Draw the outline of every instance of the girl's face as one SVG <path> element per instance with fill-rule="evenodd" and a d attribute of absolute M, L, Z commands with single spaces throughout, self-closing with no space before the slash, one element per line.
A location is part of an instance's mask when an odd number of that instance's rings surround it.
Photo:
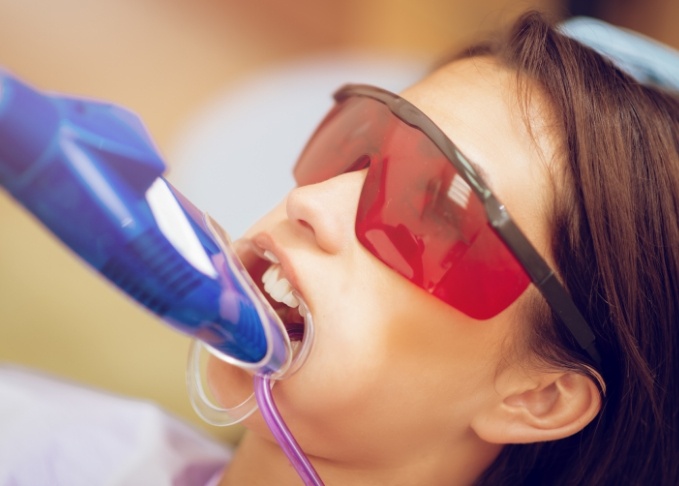
<path fill-rule="evenodd" d="M 380 262 L 358 242 L 354 232 L 356 209 L 366 171 L 346 173 L 321 183 L 294 189 L 281 204 L 254 225 L 236 246 L 246 266 L 262 266 L 253 249 L 271 252 L 281 263 L 283 275 L 305 300 L 315 320 L 315 342 L 307 361 L 295 375 L 276 384 L 273 392 L 279 409 L 304 451 L 311 456 L 370 467 L 412 458 L 415 450 L 423 462 L 478 440 L 470 425 L 476 413 L 498 400 L 495 381 L 501 370 L 518 362 L 515 344 L 525 329 L 518 301 L 489 321 L 475 321 L 423 291 Z M 548 163 L 556 154 L 547 130 L 545 106 L 535 88 L 528 109 L 533 133 L 527 131 L 514 73 L 483 57 L 448 64 L 401 94 L 432 118 L 466 155 L 481 167 L 483 174 L 527 236 L 549 262 L 547 212 L 551 196 Z M 251 377 L 217 360 L 210 361 L 208 375 L 216 397 L 226 405 L 233 405 L 231 396 L 241 396 L 251 388 Z M 258 413 L 245 423 L 250 429 L 268 438 L 268 430 Z"/>

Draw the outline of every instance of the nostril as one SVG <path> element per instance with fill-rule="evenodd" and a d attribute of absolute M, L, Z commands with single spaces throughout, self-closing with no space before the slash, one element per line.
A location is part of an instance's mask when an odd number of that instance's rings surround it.
<path fill-rule="evenodd" d="M 297 219 L 296 222 L 301 226 L 306 229 L 311 230 L 309 231 L 314 232 L 313 226 L 309 223 L 303 219 Z"/>

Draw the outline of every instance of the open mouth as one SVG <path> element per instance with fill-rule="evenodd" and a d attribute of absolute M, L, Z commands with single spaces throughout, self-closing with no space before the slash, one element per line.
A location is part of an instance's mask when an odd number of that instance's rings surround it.
<path fill-rule="evenodd" d="M 308 308 L 283 273 L 280 263 L 274 255 L 268 251 L 257 252 L 257 259 L 246 265 L 246 269 L 264 297 L 280 318 L 288 333 L 290 340 L 294 343 L 302 341 L 305 335 L 306 323 L 310 318 Z M 293 352 L 297 346 L 293 343 Z"/>
<path fill-rule="evenodd" d="M 233 247 L 235 255 L 240 262 L 241 270 L 247 272 L 251 286 L 255 286 L 261 295 L 269 305 L 269 309 L 274 311 L 285 329 L 289 338 L 291 355 L 288 367 L 284 367 L 275 378 L 278 379 L 292 375 L 304 364 L 311 351 L 315 338 L 313 316 L 298 290 L 293 287 L 284 270 L 284 266 L 273 253 L 261 247 L 248 238 L 243 238 L 234 242 Z"/>

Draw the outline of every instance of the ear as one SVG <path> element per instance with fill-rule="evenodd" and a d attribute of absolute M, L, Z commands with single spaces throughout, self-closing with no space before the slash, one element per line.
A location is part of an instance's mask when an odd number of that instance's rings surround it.
<path fill-rule="evenodd" d="M 502 373 L 502 383 L 497 383 L 498 399 L 487 408 L 478 410 L 472 421 L 472 429 L 485 441 L 499 444 L 540 442 L 560 439 L 577 433 L 593 420 L 601 408 L 601 398 L 598 387 L 592 379 L 584 375 L 571 372 L 548 373 L 544 372 L 527 373 L 514 371 L 509 373 Z"/>

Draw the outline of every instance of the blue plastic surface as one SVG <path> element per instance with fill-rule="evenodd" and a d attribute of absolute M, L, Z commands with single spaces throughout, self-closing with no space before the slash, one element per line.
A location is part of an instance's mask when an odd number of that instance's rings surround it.
<path fill-rule="evenodd" d="M 207 222 L 204 215 L 162 178 L 165 165 L 136 115 L 114 105 L 41 93 L 0 70 L 0 184 L 72 250 L 133 298 L 182 332 L 196 337 L 227 356 L 261 370 L 278 371 L 288 360 L 289 344 L 275 313 L 248 283 L 248 278 L 228 249 L 228 244 Z"/>

